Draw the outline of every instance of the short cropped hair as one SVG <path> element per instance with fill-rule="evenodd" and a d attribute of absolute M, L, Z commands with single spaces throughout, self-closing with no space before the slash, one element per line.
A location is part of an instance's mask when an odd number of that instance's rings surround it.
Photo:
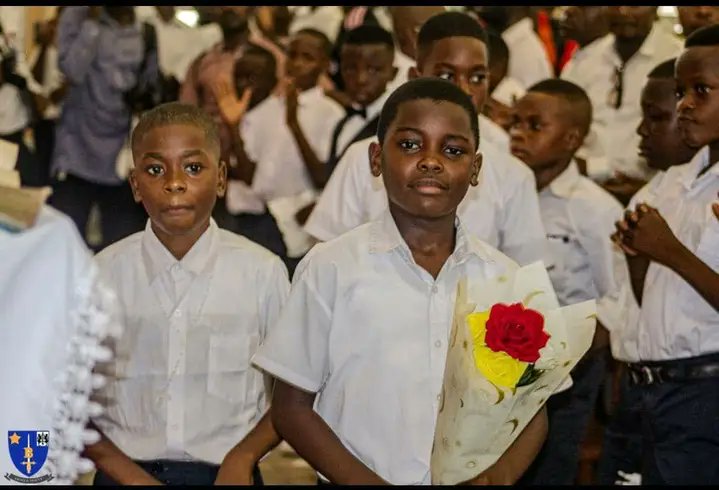
<path fill-rule="evenodd" d="M 489 55 L 489 61 L 492 66 L 499 63 L 504 64 L 508 64 L 510 55 L 508 46 L 500 34 L 491 30 L 487 30 L 487 44 Z"/>
<path fill-rule="evenodd" d="M 418 58 L 422 59 L 436 42 L 447 38 L 458 37 L 470 37 L 478 39 L 487 45 L 487 33 L 477 20 L 469 15 L 459 12 L 444 12 L 436 15 L 427 20 L 420 29 L 417 40 Z"/>
<path fill-rule="evenodd" d="M 413 79 L 403 84 L 392 93 L 383 106 L 378 123 L 377 134 L 380 144 L 384 141 L 388 128 L 396 117 L 400 107 L 403 103 L 421 99 L 428 99 L 433 101 L 453 103 L 463 108 L 469 117 L 473 135 L 475 139 L 475 150 L 479 144 L 478 114 L 470 97 L 454 84 L 442 79 L 431 77 Z"/>
<path fill-rule="evenodd" d="M 706 47 L 719 46 L 719 24 L 712 25 L 709 25 L 698 29 L 688 36 L 684 45 L 685 48 L 696 47 Z"/>
<path fill-rule="evenodd" d="M 394 53 L 395 46 L 391 33 L 379 26 L 370 24 L 365 24 L 349 31 L 346 36 L 343 43 L 345 45 L 369 45 L 380 44 L 385 46 Z"/>
<path fill-rule="evenodd" d="M 326 34 L 316 29 L 310 28 L 304 28 L 297 31 L 294 35 L 304 34 L 313 37 L 319 41 L 321 45 L 322 49 L 326 56 L 330 57 L 332 53 L 333 48 L 333 44 L 329 39 Z"/>
<path fill-rule="evenodd" d="M 202 130 L 210 150 L 219 158 L 220 154 L 220 139 L 218 127 L 212 118 L 203 110 L 196 106 L 177 102 L 172 102 L 159 105 L 143 114 L 140 118 L 138 123 L 132 132 L 131 143 L 132 150 L 134 151 L 147 133 L 153 129 L 171 125 L 190 125 Z"/>
<path fill-rule="evenodd" d="M 654 67 L 648 75 L 648 78 L 661 79 L 674 79 L 674 72 L 675 64 L 678 58 L 672 58 L 661 63 Z"/>
<path fill-rule="evenodd" d="M 270 71 L 274 74 L 277 70 L 277 61 L 274 54 L 268 50 L 258 45 L 250 43 L 242 53 L 241 57 L 237 59 L 247 56 L 256 56 L 262 58 L 267 64 L 268 72 Z"/>
<path fill-rule="evenodd" d="M 539 82 L 530 87 L 527 92 L 543 93 L 560 98 L 568 102 L 571 108 L 571 115 L 574 123 L 580 127 L 584 136 L 588 133 L 592 120 L 592 104 L 587 94 L 582 88 L 575 84 L 566 80 L 565 79 L 547 79 Z"/>

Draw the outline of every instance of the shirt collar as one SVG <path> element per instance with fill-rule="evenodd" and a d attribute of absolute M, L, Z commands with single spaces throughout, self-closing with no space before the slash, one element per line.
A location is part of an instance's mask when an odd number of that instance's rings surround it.
<path fill-rule="evenodd" d="M 558 197 L 565 198 L 570 198 L 575 186 L 579 183 L 581 176 L 576 162 L 572 160 L 567 168 L 549 184 L 548 189 Z"/>
<path fill-rule="evenodd" d="M 307 104 L 320 97 L 323 93 L 322 88 L 317 85 L 313 87 L 298 94 L 298 102 L 301 104 Z"/>
<path fill-rule="evenodd" d="M 513 44 L 519 42 L 524 37 L 533 32 L 533 21 L 528 17 L 526 17 L 506 29 L 501 35 L 507 44 Z"/>
<path fill-rule="evenodd" d="M 388 207 L 381 216 L 370 224 L 370 243 L 369 248 L 371 254 L 382 254 L 397 250 L 408 259 L 411 257 L 411 251 L 402 237 Z M 458 264 L 474 255 L 485 262 L 493 262 L 490 252 L 482 242 L 467 233 L 459 217 L 455 217 L 456 240 L 455 249 L 452 255 Z"/>
<path fill-rule="evenodd" d="M 178 265 L 182 268 L 196 275 L 202 273 L 218 251 L 219 243 L 219 228 L 211 217 L 209 227 L 200 237 L 184 257 L 178 261 L 160 241 L 152 229 L 150 220 L 148 220 L 141 239 L 142 255 L 150 281 L 154 281 L 159 275 L 170 271 L 172 267 Z"/>
<path fill-rule="evenodd" d="M 635 55 L 633 55 L 631 59 L 637 56 L 641 56 L 649 58 L 653 57 L 656 51 L 656 45 L 660 42 L 658 38 L 662 35 L 661 28 L 655 22 L 643 43 Z M 611 39 L 610 52 L 614 60 L 621 60 L 614 47 L 615 39 L 615 35 L 610 35 Z"/>
<path fill-rule="evenodd" d="M 573 57 L 573 58 L 577 59 L 581 59 L 592 56 L 593 53 L 601 51 L 606 47 L 611 47 L 614 41 L 612 34 L 608 34 L 604 36 L 596 39 L 585 46 L 577 49 Z"/>
<path fill-rule="evenodd" d="M 715 164 L 716 162 L 710 162 L 709 159 L 710 155 L 709 146 L 705 146 L 695 154 L 695 155 L 684 168 L 680 179 L 684 187 L 689 190 L 697 179 L 698 174 L 708 165 L 714 164 L 712 168 L 705 173 L 702 177 L 704 177 L 708 174 L 719 175 L 719 166 Z"/>
<path fill-rule="evenodd" d="M 376 117 L 380 112 L 384 104 L 388 98 L 391 93 L 389 90 L 386 90 L 379 98 L 367 106 L 366 107 L 366 120 L 370 121 Z"/>

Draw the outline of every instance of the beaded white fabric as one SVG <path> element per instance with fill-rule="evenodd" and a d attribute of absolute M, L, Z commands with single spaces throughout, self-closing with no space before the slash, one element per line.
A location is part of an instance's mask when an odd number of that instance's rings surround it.
<path fill-rule="evenodd" d="M 33 228 L 17 234 L 0 231 L 0 385 L 3 401 L 0 405 L 0 433 L 4 438 L 9 431 L 49 430 L 48 459 L 34 478 L 52 474 L 51 484 L 72 484 L 80 474 L 93 470 L 93 464 L 80 456 L 85 446 L 98 440 L 98 433 L 86 428 L 89 419 L 100 414 L 103 407 L 90 399 L 93 392 L 104 384 L 104 377 L 92 372 L 97 364 L 112 359 L 112 351 L 102 344 L 110 337 L 118 337 L 120 332 L 114 293 L 102 284 L 92 258 L 69 218 L 45 206 Z M 0 445 L 0 476 L 2 483 L 18 483 L 5 475 L 12 474 L 23 476 L 14 466 L 7 451 L 7 442 Z"/>

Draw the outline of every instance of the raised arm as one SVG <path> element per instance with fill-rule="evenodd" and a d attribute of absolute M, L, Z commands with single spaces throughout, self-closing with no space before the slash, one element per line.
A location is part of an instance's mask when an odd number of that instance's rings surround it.
<path fill-rule="evenodd" d="M 95 6 L 91 7 L 66 7 L 61 14 L 58 27 L 58 42 L 59 64 L 62 72 L 72 83 L 79 84 L 83 82 L 92 63 L 97 56 L 98 40 L 101 30 L 98 20 L 101 7 Z"/>

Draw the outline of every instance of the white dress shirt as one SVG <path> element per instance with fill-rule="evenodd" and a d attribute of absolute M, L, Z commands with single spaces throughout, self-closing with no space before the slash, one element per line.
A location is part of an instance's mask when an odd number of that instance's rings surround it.
<path fill-rule="evenodd" d="M 550 78 L 554 78 L 554 73 L 541 40 L 534 30 L 531 18 L 527 17 L 509 27 L 501 34 L 509 49 L 509 60 L 508 75 L 522 84 L 525 89 L 538 82 Z"/>
<path fill-rule="evenodd" d="M 409 69 L 416 66 L 416 62 L 414 60 L 403 53 L 398 46 L 395 46 L 395 50 L 394 65 L 397 69 L 397 73 L 393 81 L 388 84 L 388 92 L 392 92 L 404 83 L 408 81 L 409 77 Z"/>
<path fill-rule="evenodd" d="M 649 72 L 660 63 L 678 55 L 682 48 L 681 41 L 656 23 L 639 50 L 626 64 L 623 71 L 623 94 L 621 107 L 617 110 L 610 104 L 615 85 L 615 71 L 622 63 L 614 47 L 615 37 L 611 35 L 601 39 L 581 50 L 562 73 L 562 77 L 579 85 L 587 92 L 593 107 L 592 133 L 585 143 L 584 151 L 577 154 L 583 158 L 589 157 L 587 161 L 587 172 L 592 179 L 601 181 L 611 177 L 617 170 L 635 177 L 648 179 L 652 173 L 638 153 L 639 137 L 636 131 L 641 119 L 640 97 Z"/>
<path fill-rule="evenodd" d="M 316 245 L 301 262 L 294 277 L 291 294 L 275 328 L 252 360 L 256 365 L 273 375 L 307 392 L 319 392 L 314 408 L 349 451 L 381 477 L 393 484 L 430 484 L 430 458 L 458 281 L 467 276 L 471 295 L 473 284 L 516 269 L 516 264 L 504 255 L 469 234 L 458 223 L 455 249 L 436 279 L 416 264 L 390 213 L 386 210 L 378 220 L 359 227 L 330 242 Z"/>
<path fill-rule="evenodd" d="M 123 239 L 96 256 L 100 269 L 119 297 L 125 331 L 115 347 L 117 360 L 108 368 L 114 377 L 102 392 L 110 401 L 106 414 L 95 420 L 103 433 L 130 458 L 141 460 L 165 459 L 201 461 L 219 465 L 227 453 L 256 425 L 268 406 L 262 373 L 250 365 L 250 359 L 272 328 L 287 297 L 289 287 L 286 269 L 276 256 L 245 238 L 221 229 L 213 222 L 182 260 L 176 260 L 157 238 L 149 223 L 144 231 Z"/>
<path fill-rule="evenodd" d="M 379 98 L 366 107 L 366 117 L 363 118 L 361 115 L 355 115 L 347 121 L 338 137 L 336 150 L 338 155 L 343 152 L 347 148 L 358 133 L 373 119 L 380 114 L 385 102 L 393 92 L 386 90 Z"/>
<path fill-rule="evenodd" d="M 544 258 L 546 239 L 541 220 L 534 176 L 527 166 L 504 150 L 499 149 L 484 136 L 491 132 L 485 116 L 480 116 L 480 127 L 481 137 L 480 150 L 483 154 L 483 163 L 479 178 L 479 185 L 470 189 L 458 209 L 458 214 L 469 232 L 498 249 L 521 264 L 527 264 Z M 368 152 L 369 143 L 377 140 L 373 137 L 356 143 L 349 148 L 331 176 L 305 226 L 305 230 L 317 239 L 326 241 L 379 217 L 388 206 L 387 197 L 382 177 L 374 177 L 370 171 Z M 508 140 L 507 134 L 497 127 L 501 137 Z"/>
<path fill-rule="evenodd" d="M 613 266 L 613 245 L 609 237 L 614 230 L 614 223 L 622 216 L 622 207 L 618 201 L 595 183 L 580 174 L 576 163 L 572 162 L 568 168 L 539 193 L 540 210 L 547 237 L 550 258 L 547 268 L 560 304 L 565 306 L 596 298 L 598 310 L 602 304 L 601 299 L 617 289 Z"/>
<path fill-rule="evenodd" d="M 512 107 L 517 100 L 525 95 L 526 91 L 522 84 L 512 77 L 505 76 L 490 94 L 492 98 L 510 107 Z"/>
<path fill-rule="evenodd" d="M 294 218 L 297 211 L 314 200 L 317 194 L 297 143 L 285 121 L 286 107 L 285 97 L 270 96 L 247 115 L 243 125 L 243 138 L 257 166 L 251 188 L 265 203 L 278 224 L 290 257 L 300 257 L 313 243 Z M 325 163 L 329 157 L 332 136 L 335 126 L 345 115 L 344 109 L 332 99 L 326 96 L 320 87 L 315 87 L 299 94 L 297 116 L 306 138 L 320 160 Z"/>
<path fill-rule="evenodd" d="M 719 316 L 714 308 L 701 297 L 687 282 L 668 268 L 652 262 L 646 274 L 641 309 L 633 307 L 631 302 L 626 310 L 627 322 L 621 334 L 624 353 L 628 361 L 678 359 L 719 352 Z M 689 163 L 671 168 L 640 195 L 633 198 L 629 208 L 634 208 L 640 199 L 657 208 L 679 240 L 694 254 L 715 271 L 719 273 L 719 222 L 710 209 L 719 191 L 719 165 L 709 161 L 709 148 L 704 146 Z M 701 170 L 712 163 L 712 167 L 701 176 L 697 177 Z"/>

